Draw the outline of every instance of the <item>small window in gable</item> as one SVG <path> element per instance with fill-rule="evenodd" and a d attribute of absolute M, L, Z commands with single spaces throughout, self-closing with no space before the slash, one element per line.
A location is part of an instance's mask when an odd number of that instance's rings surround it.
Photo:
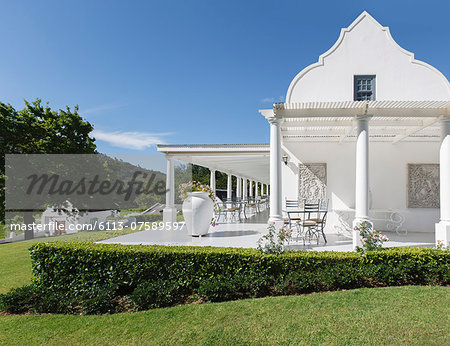
<path fill-rule="evenodd" d="M 371 100 L 375 100 L 375 81 L 376 75 L 354 75 L 354 100 L 357 101 Z"/>

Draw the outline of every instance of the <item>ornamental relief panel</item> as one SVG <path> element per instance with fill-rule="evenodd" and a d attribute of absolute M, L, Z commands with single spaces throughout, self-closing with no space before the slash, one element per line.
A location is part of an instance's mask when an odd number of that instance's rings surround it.
<path fill-rule="evenodd" d="M 408 164 L 408 208 L 439 208 L 440 202 L 439 164 Z"/>
<path fill-rule="evenodd" d="M 299 164 L 299 191 L 298 195 L 300 204 L 302 204 L 305 198 L 307 203 L 317 203 L 318 200 L 325 200 L 327 195 L 326 191 L 327 177 L 327 163 L 309 163 L 307 164 Z"/>

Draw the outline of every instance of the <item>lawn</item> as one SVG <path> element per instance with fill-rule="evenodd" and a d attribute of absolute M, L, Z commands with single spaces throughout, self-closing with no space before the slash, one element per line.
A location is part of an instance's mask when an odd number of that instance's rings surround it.
<path fill-rule="evenodd" d="M 6 244 L 0 244 L 0 294 L 8 292 L 10 289 L 31 283 L 31 262 L 28 249 L 34 242 L 43 241 L 88 241 L 93 242 L 115 237 L 125 234 L 140 231 L 126 228 L 122 230 L 110 231 L 88 231 L 48 238 L 41 238 L 28 241 L 24 241 Z"/>
<path fill-rule="evenodd" d="M 450 296 L 449 287 L 406 286 L 398 287 L 364 289 L 319 293 L 301 296 L 274 297 L 210 304 L 190 305 L 126 314 L 87 316 L 59 315 L 0 316 L 0 343 L 13 345 L 22 344 L 178 344 L 329 344 L 383 344 L 440 345 L 449 344 L 450 336 L 448 330 L 450 312 L 448 303 Z M 27 248 L 34 242 L 51 240 L 47 239 L 37 240 L 0 245 L 0 293 L 6 293 L 9 289 L 29 283 L 31 278 L 30 261 Z M 86 232 L 50 239 L 62 241 L 95 241 L 119 235 L 127 230 L 119 232 Z"/>
<path fill-rule="evenodd" d="M 396 345 L 400 344 L 419 345 L 447 345 L 450 337 L 448 331 L 450 311 L 448 307 L 449 289 L 445 287 L 406 286 L 385 288 L 361 289 L 313 294 L 302 296 L 275 297 L 210 304 L 180 306 L 135 313 L 95 316 L 50 315 L 34 316 L 0 316 L 0 340 L 6 344 L 48 344 L 52 345 L 71 344 L 253 344 L 315 344 L 340 345 L 347 344 Z"/>

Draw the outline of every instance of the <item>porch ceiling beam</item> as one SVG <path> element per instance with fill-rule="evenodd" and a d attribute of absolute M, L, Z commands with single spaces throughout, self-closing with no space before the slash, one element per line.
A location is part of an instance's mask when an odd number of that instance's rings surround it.
<path fill-rule="evenodd" d="M 319 135 L 328 136 L 330 135 L 335 136 L 340 136 L 345 135 L 349 132 L 348 131 L 347 129 L 338 129 L 316 128 L 314 129 L 310 128 L 304 128 L 306 129 L 298 130 L 283 130 L 282 133 L 283 136 L 298 135 L 310 135 L 315 136 Z"/>
<path fill-rule="evenodd" d="M 355 127 L 355 125 L 353 122 L 352 125 L 347 128 L 344 135 L 341 135 L 339 139 L 339 144 L 343 143 L 348 136 L 352 133 Z"/>
<path fill-rule="evenodd" d="M 283 136 L 283 142 L 286 143 L 290 143 L 295 142 L 293 143 L 310 142 L 323 142 L 336 143 L 338 142 L 340 137 L 339 136 L 331 137 L 326 137 L 326 138 L 318 136 L 319 137 L 305 137 L 287 136 Z"/>
<path fill-rule="evenodd" d="M 341 120 L 337 119 L 331 120 L 316 120 L 312 118 L 309 118 L 302 121 L 295 120 L 297 121 L 290 121 L 284 120 L 280 123 L 282 128 L 297 127 L 322 127 L 337 126 L 341 127 L 352 126 L 352 120 Z"/>
<path fill-rule="evenodd" d="M 307 112 L 295 110 L 286 110 L 278 112 L 277 116 L 285 118 L 315 118 L 319 117 L 326 118 L 331 118 L 354 117 L 361 114 L 366 114 L 360 110 L 351 109 L 343 111 L 338 109 L 332 110 L 313 109 L 311 110 L 307 110 Z M 380 109 L 368 111 L 375 117 L 397 118 L 397 117 L 420 118 L 435 118 L 437 114 L 446 114 L 447 110 L 437 109 L 406 109 L 402 110 L 398 109 Z"/>
<path fill-rule="evenodd" d="M 438 117 L 435 118 L 427 121 L 424 121 L 422 125 L 420 126 L 415 127 L 406 131 L 406 133 L 401 135 L 398 135 L 394 138 L 393 143 L 397 143 L 410 136 L 434 124 L 438 122 L 440 118 Z"/>
<path fill-rule="evenodd" d="M 220 152 L 214 153 L 208 152 L 210 153 L 202 153 L 198 152 L 192 153 L 173 153 L 169 155 L 175 158 L 181 160 L 188 159 L 192 157 L 202 157 L 206 158 L 209 157 L 213 159 L 218 159 L 218 160 L 222 159 L 245 158 L 260 158 L 269 157 L 270 154 L 268 150 L 267 152 L 243 153 L 226 153 Z"/>
<path fill-rule="evenodd" d="M 351 117 L 359 115 L 371 115 L 375 117 L 436 117 L 436 115 L 450 115 L 450 101 L 400 101 L 386 100 L 384 101 L 335 101 L 292 103 L 273 103 L 273 115 L 277 117 L 294 118 L 323 117 Z M 262 115 L 267 110 L 261 110 Z"/>
<path fill-rule="evenodd" d="M 327 127 L 331 126 L 340 127 L 353 127 L 353 120 L 316 120 L 309 118 L 302 121 L 288 121 L 284 120 L 280 126 L 287 129 L 291 127 Z M 369 124 L 370 127 L 387 127 L 391 126 L 406 127 L 416 127 L 423 126 L 428 122 L 428 118 L 425 120 L 411 120 L 413 119 L 403 120 L 396 119 L 394 120 L 382 120 L 372 119 Z"/>
<path fill-rule="evenodd" d="M 252 173 L 255 172 L 265 172 L 268 167 L 267 163 L 260 162 L 256 162 L 251 165 L 251 169 L 248 169 L 248 167 L 243 167 L 241 162 L 235 162 L 234 165 L 230 165 L 230 163 L 223 164 L 217 161 L 214 165 L 210 163 L 212 162 L 200 160 L 196 158 L 190 158 L 189 161 L 190 163 L 205 167 L 209 169 L 214 169 L 217 171 L 224 173 L 242 177 L 244 178 L 266 183 L 268 182 L 268 172 L 262 176 Z"/>

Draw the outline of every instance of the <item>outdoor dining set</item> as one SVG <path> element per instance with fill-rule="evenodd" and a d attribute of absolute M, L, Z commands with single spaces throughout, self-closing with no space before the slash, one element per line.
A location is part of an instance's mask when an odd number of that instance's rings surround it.
<path fill-rule="evenodd" d="M 286 207 L 283 211 L 286 216 L 284 220 L 284 227 L 288 230 L 289 238 L 288 240 L 292 240 L 294 232 L 296 236 L 294 240 L 298 241 L 299 239 L 303 240 L 305 246 L 307 238 L 310 242 L 314 237 L 319 245 L 320 236 L 322 236 L 325 243 L 328 243 L 324 232 L 328 210 L 328 200 L 319 200 L 312 201 L 304 199 L 302 204 L 300 205 L 299 200 L 290 200 L 286 199 L 285 203 Z"/>
<path fill-rule="evenodd" d="M 222 200 L 218 199 L 217 202 L 218 207 L 217 210 L 217 221 L 221 220 L 224 222 L 240 222 L 244 219 L 247 219 L 250 215 L 259 213 L 264 210 L 268 208 L 269 204 L 269 200 L 268 196 L 260 196 L 256 198 L 254 197 L 248 197 L 244 199 L 238 198 L 227 198 Z"/>
<path fill-rule="evenodd" d="M 285 199 L 285 209 L 283 209 L 284 219 L 284 223 L 283 227 L 288 236 L 288 243 L 292 240 L 298 241 L 302 240 L 305 246 L 307 239 L 310 244 L 312 240 L 316 240 L 318 245 L 321 237 L 327 244 L 327 239 L 324 230 L 326 225 L 328 210 L 328 199 L 320 199 L 314 200 L 308 199 L 303 199 L 302 201 Z M 233 222 L 241 222 L 249 217 L 269 208 L 269 196 L 260 196 L 258 197 L 248 197 L 244 199 L 238 198 L 224 198 L 223 200 L 217 199 L 216 221 L 228 223 Z"/>

